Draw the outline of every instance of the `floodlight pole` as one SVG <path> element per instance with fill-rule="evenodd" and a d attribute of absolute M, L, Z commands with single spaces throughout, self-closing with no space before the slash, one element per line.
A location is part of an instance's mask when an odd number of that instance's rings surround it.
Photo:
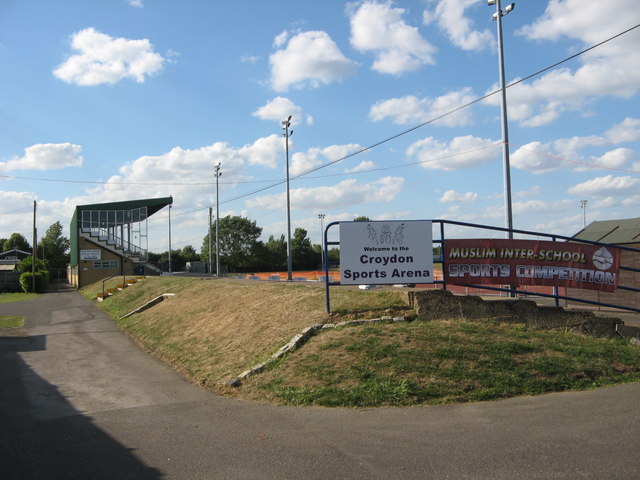
<path fill-rule="evenodd" d="M 220 276 L 220 258 L 219 235 L 219 226 L 220 228 L 219 219 L 219 178 L 222 174 L 220 170 L 221 163 L 220 162 L 214 166 L 214 174 L 216 178 L 216 277 L 219 278 Z"/>
<path fill-rule="evenodd" d="M 286 187 L 287 209 L 287 265 L 288 273 L 287 277 L 288 281 L 292 281 L 292 262 L 291 229 L 290 204 L 290 194 L 289 171 L 289 138 L 294 132 L 289 130 L 291 123 L 291 115 L 286 120 L 282 121 L 282 127 L 284 131 L 285 141 L 286 163 Z"/>
<path fill-rule="evenodd" d="M 586 229 L 586 210 L 588 201 L 586 200 L 581 200 L 581 207 L 583 210 L 583 224 Z"/>
<path fill-rule="evenodd" d="M 501 94 L 502 145 L 503 161 L 504 196 L 505 214 L 505 225 L 508 230 L 507 235 L 507 239 L 513 239 L 513 222 L 512 209 L 511 186 L 508 128 L 507 105 L 505 82 L 505 72 L 503 46 L 502 17 L 514 9 L 515 3 L 510 4 L 504 11 L 501 8 L 501 0 L 488 0 L 489 5 L 496 4 L 496 12 L 493 17 L 497 24 L 498 49 L 499 61 L 499 74 Z"/>

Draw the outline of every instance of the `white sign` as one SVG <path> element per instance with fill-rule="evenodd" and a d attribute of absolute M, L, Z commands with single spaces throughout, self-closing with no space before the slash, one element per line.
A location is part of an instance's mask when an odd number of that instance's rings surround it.
<path fill-rule="evenodd" d="M 340 222 L 340 254 L 341 284 L 391 284 L 414 283 L 433 283 L 432 221 L 359 221 L 357 222 Z"/>
<path fill-rule="evenodd" d="M 98 248 L 94 250 L 80 250 L 80 260 L 100 260 L 101 258 L 101 252 Z"/>

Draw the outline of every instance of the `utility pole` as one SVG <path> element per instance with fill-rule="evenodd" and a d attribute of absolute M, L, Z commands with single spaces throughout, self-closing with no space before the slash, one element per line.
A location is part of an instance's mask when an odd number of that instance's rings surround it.
<path fill-rule="evenodd" d="M 220 162 L 214 166 L 214 174 L 216 178 L 216 277 L 220 279 L 220 258 L 219 235 L 219 226 L 220 228 L 219 219 L 219 178 L 222 174 L 220 170 L 221 163 Z"/>
<path fill-rule="evenodd" d="M 289 137 L 293 134 L 293 130 L 289 130 L 291 126 L 291 120 L 292 116 L 290 115 L 286 120 L 282 121 L 282 127 L 284 131 L 286 155 L 286 188 L 287 210 L 287 255 L 288 281 L 292 281 L 292 260 L 291 229 L 290 206 L 289 160 Z"/>

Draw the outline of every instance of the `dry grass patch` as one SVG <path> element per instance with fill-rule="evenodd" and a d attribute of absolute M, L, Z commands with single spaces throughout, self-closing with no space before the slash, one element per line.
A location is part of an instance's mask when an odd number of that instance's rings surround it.
<path fill-rule="evenodd" d="M 118 321 L 122 328 L 133 335 L 146 349 L 170 363 L 198 383 L 220 391 L 225 390 L 225 382 L 252 366 L 265 360 L 303 329 L 313 324 L 341 321 L 345 319 L 367 315 L 364 305 L 368 303 L 381 314 L 395 314 L 399 311 L 407 313 L 411 312 L 398 292 L 336 291 L 332 299 L 339 308 L 347 309 L 350 301 L 357 303 L 348 314 L 326 315 L 324 289 L 318 284 L 278 283 L 229 280 L 209 280 L 173 277 L 152 278 L 144 280 L 101 303 L 100 307 L 119 317 L 163 293 L 175 293 L 175 296 L 146 311 Z"/>

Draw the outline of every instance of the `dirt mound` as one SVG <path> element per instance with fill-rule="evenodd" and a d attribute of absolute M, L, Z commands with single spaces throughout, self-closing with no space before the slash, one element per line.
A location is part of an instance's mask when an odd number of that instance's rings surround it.
<path fill-rule="evenodd" d="M 593 312 L 578 312 L 566 311 L 561 307 L 539 306 L 533 301 L 522 299 L 515 299 L 485 300 L 479 297 L 467 296 L 457 296 L 448 291 L 440 290 L 407 292 L 409 304 L 416 312 L 420 320 L 434 320 L 457 319 L 463 320 L 493 319 L 500 322 L 519 323 L 542 328 L 562 328 L 601 337 L 615 336 L 616 332 L 616 325 L 624 323 L 619 319 L 598 317 Z"/>

